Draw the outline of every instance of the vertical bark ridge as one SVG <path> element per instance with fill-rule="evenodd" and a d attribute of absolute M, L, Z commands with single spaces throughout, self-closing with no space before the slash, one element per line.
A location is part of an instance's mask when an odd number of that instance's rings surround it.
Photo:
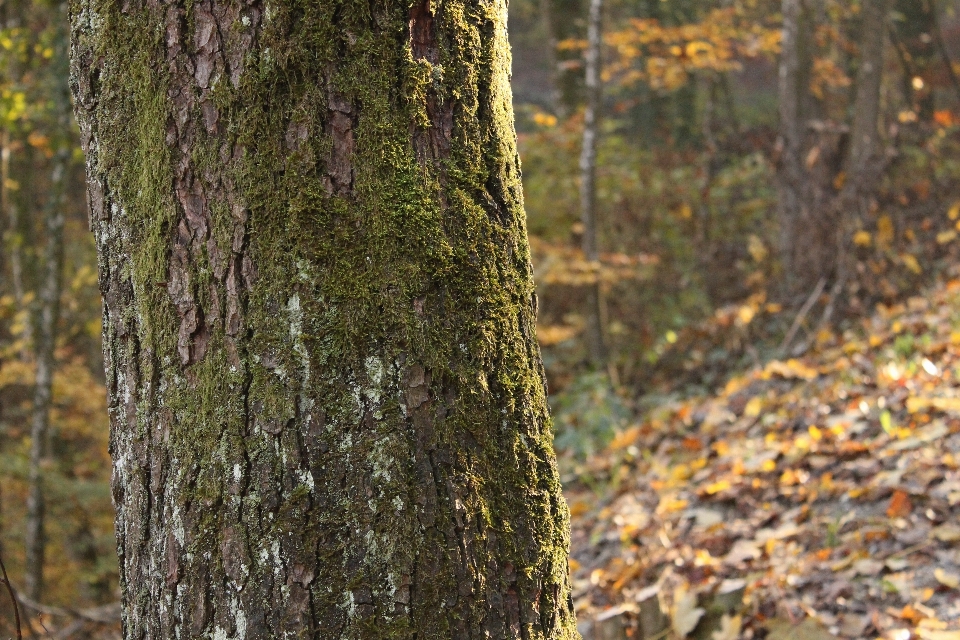
<path fill-rule="evenodd" d="M 555 466 L 541 361 L 534 337 L 534 296 L 512 119 L 504 0 L 278 2 L 207 0 L 178 3 L 73 1 L 73 87 L 90 177 L 91 221 L 99 247 L 125 628 L 127 638 L 491 638 L 556 639 L 577 637 L 567 576 L 568 523 Z"/>

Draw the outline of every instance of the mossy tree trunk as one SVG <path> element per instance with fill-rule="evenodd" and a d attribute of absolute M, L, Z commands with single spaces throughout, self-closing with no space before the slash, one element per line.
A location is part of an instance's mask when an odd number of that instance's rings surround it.
<path fill-rule="evenodd" d="M 546 639 L 577 638 L 567 576 L 568 523 L 552 450 L 543 371 L 535 338 L 535 303 L 512 118 L 505 0 L 153 1 L 73 0 L 72 82 L 88 167 L 91 220 L 99 251 L 125 638 L 505 638 Z"/>

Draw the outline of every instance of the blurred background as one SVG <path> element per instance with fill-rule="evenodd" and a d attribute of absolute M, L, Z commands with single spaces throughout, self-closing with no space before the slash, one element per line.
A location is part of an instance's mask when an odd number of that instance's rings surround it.
<path fill-rule="evenodd" d="M 960 2 L 955 0 L 689 0 L 510 0 L 514 103 L 540 309 L 538 332 L 548 376 L 564 481 L 585 483 L 587 464 L 630 426 L 678 398 L 717 391 L 736 372 L 836 345 L 879 305 L 892 306 L 950 274 L 960 247 L 960 62 Z M 33 632 L 62 638 L 114 633 L 117 574 L 109 483 L 108 425 L 102 374 L 96 252 L 88 227 L 82 156 L 69 105 L 66 3 L 50 0 L 1 0 L 0 7 L 0 556 L 22 596 Z M 10 606 L 0 588 L 0 633 L 11 620 Z"/>

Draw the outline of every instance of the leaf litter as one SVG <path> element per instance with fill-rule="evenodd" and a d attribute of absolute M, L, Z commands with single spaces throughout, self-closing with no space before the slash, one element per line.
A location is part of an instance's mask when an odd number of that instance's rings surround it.
<path fill-rule="evenodd" d="M 592 457 L 567 480 L 573 525 L 571 562 L 576 610 L 589 638 L 592 619 L 618 619 L 618 638 L 867 638 L 960 640 L 960 391 L 960 280 L 953 280 L 895 307 L 879 307 L 876 315 L 841 335 L 822 333 L 804 358 L 772 361 L 733 378 L 715 395 L 676 400 L 649 413 L 642 422 L 622 431 L 603 453 Z M 644 629 L 642 618 L 652 591 L 664 621 L 654 629 Z M 744 586 L 723 611 L 710 608 L 731 580 Z"/>

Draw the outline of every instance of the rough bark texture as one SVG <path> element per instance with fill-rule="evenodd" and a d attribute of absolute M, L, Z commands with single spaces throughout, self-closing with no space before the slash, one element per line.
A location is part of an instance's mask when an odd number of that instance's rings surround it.
<path fill-rule="evenodd" d="M 73 84 L 88 167 L 91 222 L 99 246 L 125 638 L 576 639 L 567 575 L 568 518 L 555 467 L 542 367 L 535 339 L 535 304 L 513 127 L 504 0 L 181 1 L 73 0 Z"/>

